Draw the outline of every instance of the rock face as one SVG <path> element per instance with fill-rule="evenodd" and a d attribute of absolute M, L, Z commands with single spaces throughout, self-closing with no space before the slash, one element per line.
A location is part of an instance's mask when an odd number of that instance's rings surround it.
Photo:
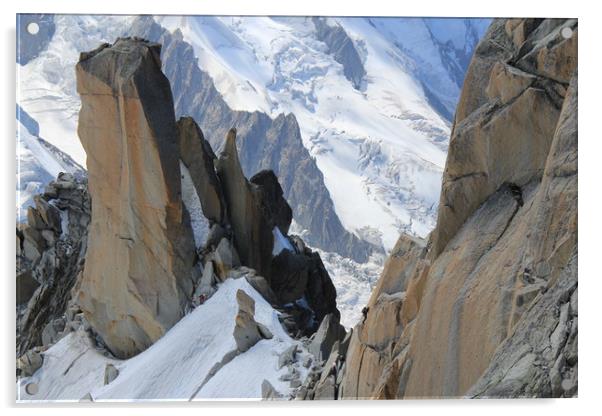
<path fill-rule="evenodd" d="M 326 314 L 333 313 L 338 318 L 340 314 L 336 307 L 336 290 L 318 254 L 312 251 L 299 239 L 297 244 L 293 245 L 286 236 L 292 219 L 292 210 L 284 198 L 282 189 L 273 171 L 261 171 L 249 180 L 246 179 L 240 165 L 236 143 L 236 130 L 232 129 L 228 133 L 224 147 L 216 163 L 217 174 L 223 190 L 224 199 L 234 247 L 242 265 L 253 269 L 264 278 L 275 295 L 277 304 L 282 305 L 305 299 L 313 315 L 304 322 L 298 322 L 300 327 L 309 327 L 310 333 L 316 330 L 318 325 Z M 283 249 L 275 255 L 274 229 L 278 229 L 283 239 L 288 242 L 289 249 Z M 217 252 L 227 239 L 223 238 L 218 246 Z M 307 322 L 313 319 L 313 325 Z"/>
<path fill-rule="evenodd" d="M 188 217 L 181 200 L 178 138 L 170 84 L 161 71 L 160 46 L 135 38 L 124 38 L 111 45 L 106 44 L 91 52 L 82 54 L 76 68 L 77 87 L 82 103 L 79 119 L 78 133 L 88 156 L 89 190 L 92 201 L 92 214 L 85 267 L 78 295 L 78 302 L 92 325 L 116 356 L 123 358 L 132 356 L 148 347 L 182 317 L 185 303 L 192 294 L 191 268 L 194 257 L 194 243 Z"/>
<path fill-rule="evenodd" d="M 577 21 L 569 19 L 495 19 L 472 60 L 456 114 L 444 177 L 437 226 L 426 243 L 402 234 L 370 299 L 363 321 L 354 328 L 339 389 L 339 398 L 514 397 L 569 397 L 577 395 Z"/>

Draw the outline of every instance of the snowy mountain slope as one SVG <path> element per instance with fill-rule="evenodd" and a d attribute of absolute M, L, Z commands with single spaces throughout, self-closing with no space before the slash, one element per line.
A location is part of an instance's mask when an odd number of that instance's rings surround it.
<path fill-rule="evenodd" d="M 218 90 L 230 106 L 235 109 L 266 112 L 272 116 L 292 112 L 299 122 L 304 143 L 316 160 L 335 205 L 336 212 L 347 229 L 370 241 L 380 241 L 389 250 L 402 230 L 424 236 L 432 229 L 439 195 L 439 182 L 445 158 L 449 121 L 440 114 L 453 111 L 467 60 L 486 24 L 480 21 L 463 20 L 370 18 L 332 18 L 316 21 L 317 25 L 342 28 L 355 47 L 355 51 L 362 60 L 363 81 L 358 89 L 345 73 L 344 58 L 335 53 L 311 18 L 291 17 L 250 17 L 162 16 L 155 19 L 170 30 L 180 30 L 185 40 L 192 44 L 201 68 L 210 74 Z M 433 106 L 434 97 L 440 108 Z"/>
<path fill-rule="evenodd" d="M 86 156 L 77 134 L 77 124 L 80 101 L 76 91 L 75 76 L 75 65 L 81 51 L 87 51 L 95 48 L 104 42 L 112 42 L 126 30 L 133 18 L 126 16 L 93 16 L 53 15 L 54 33 L 47 46 L 34 57 L 30 58 L 26 65 L 17 64 L 17 102 L 39 125 L 39 135 L 62 151 L 69 155 L 80 165 L 86 166 Z M 37 42 L 35 36 L 22 40 L 20 47 L 28 48 L 27 42 Z M 38 22 L 41 26 L 49 24 L 46 19 Z"/>
<path fill-rule="evenodd" d="M 64 153 L 44 140 L 37 136 L 39 130 L 36 122 L 21 109 L 17 108 L 18 115 L 16 136 L 17 140 L 16 149 L 17 165 L 16 198 L 17 222 L 23 222 L 27 213 L 27 207 L 33 205 L 33 196 L 42 192 L 44 188 L 50 181 L 55 180 L 60 171 L 75 174 L 83 174 L 83 168 Z"/>
<path fill-rule="evenodd" d="M 78 401 L 89 393 L 94 401 L 113 400 L 146 400 L 150 399 L 193 400 L 212 398 L 238 398 L 261 399 L 261 383 L 266 379 L 281 393 L 288 397 L 291 391 L 289 383 L 278 379 L 288 371 L 286 367 L 278 369 L 278 355 L 296 343 L 300 349 L 299 360 L 308 354 L 301 343 L 290 338 L 278 320 L 277 313 L 248 283 L 244 278 L 226 280 L 209 300 L 186 316 L 147 350 L 128 360 L 119 360 L 107 357 L 93 347 L 87 335 L 81 331 L 71 333 L 45 352 L 43 366 L 31 377 L 22 379 L 18 389 L 20 401 L 55 399 L 62 401 Z M 273 334 L 273 339 L 260 341 L 244 353 L 232 357 L 232 352 L 237 350 L 233 335 L 234 323 L 238 308 L 235 294 L 240 288 L 255 300 L 255 319 L 266 326 Z M 107 385 L 103 385 L 106 364 L 113 364 L 119 371 L 118 377 Z M 37 394 L 31 395 L 24 390 L 29 383 L 35 383 L 38 388 Z M 309 371 L 297 362 L 296 367 L 303 381 Z"/>

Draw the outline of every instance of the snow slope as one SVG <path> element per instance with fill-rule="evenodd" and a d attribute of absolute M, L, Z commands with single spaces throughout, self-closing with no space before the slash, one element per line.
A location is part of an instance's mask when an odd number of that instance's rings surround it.
<path fill-rule="evenodd" d="M 366 74 L 362 87 L 358 89 L 345 77 L 343 65 L 335 59 L 325 42 L 320 41 L 312 18 L 294 17 L 266 17 L 160 16 L 155 19 L 169 30 L 179 30 L 193 46 L 201 68 L 210 74 L 218 90 L 233 109 L 266 112 L 273 117 L 281 113 L 294 113 L 299 122 L 305 145 L 316 159 L 343 225 L 359 236 L 382 244 L 391 250 L 401 230 L 425 237 L 434 225 L 450 124 L 435 107 L 428 95 L 437 95 L 440 106 L 448 112 L 454 108 L 460 89 L 453 72 L 462 64 L 461 50 L 470 53 L 487 23 L 460 19 L 328 18 L 327 25 L 340 25 L 351 39 L 362 59 Z"/>
<path fill-rule="evenodd" d="M 248 283 L 244 278 L 226 280 L 209 300 L 186 316 L 147 350 L 128 360 L 119 360 L 107 357 L 93 347 L 84 331 L 72 332 L 45 352 L 43 366 L 31 377 L 22 379 L 18 388 L 18 401 L 41 401 L 51 399 L 61 401 L 78 401 L 90 392 L 94 401 L 113 400 L 188 400 L 237 398 L 261 399 L 261 383 L 266 379 L 280 392 L 286 396 L 291 392 L 288 382 L 279 381 L 279 377 L 287 372 L 287 368 L 278 369 L 278 355 L 295 343 L 301 351 L 300 360 L 307 354 L 301 343 L 292 339 L 286 334 L 278 320 L 277 313 Z M 266 326 L 274 335 L 272 339 L 260 341 L 248 351 L 236 356 L 228 362 L 229 354 L 237 349 L 233 335 L 235 319 L 238 309 L 235 292 L 242 289 L 255 300 L 255 319 Z M 103 386 L 105 364 L 113 364 L 119 371 L 118 377 L 110 383 Z M 38 392 L 34 395 L 28 395 L 24 388 L 31 383 L 37 384 Z M 303 381 L 307 374 L 307 370 L 297 362 L 297 368 Z"/>
<path fill-rule="evenodd" d="M 133 18 L 128 16 L 100 16 L 54 15 L 55 32 L 47 47 L 25 65 L 17 64 L 17 103 L 33 118 L 39 123 L 40 130 L 39 135 L 50 143 L 69 155 L 78 163 L 85 167 L 86 163 L 86 156 L 77 134 L 77 124 L 80 102 L 76 89 L 75 68 L 80 52 L 94 49 L 104 42 L 112 42 L 126 30 Z"/>

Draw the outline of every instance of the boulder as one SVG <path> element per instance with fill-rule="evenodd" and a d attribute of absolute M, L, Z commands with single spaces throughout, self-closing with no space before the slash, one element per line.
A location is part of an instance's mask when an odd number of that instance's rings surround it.
<path fill-rule="evenodd" d="M 274 400 L 283 399 L 283 397 L 272 385 L 268 380 L 264 380 L 261 386 L 261 390 L 262 400 Z"/>
<path fill-rule="evenodd" d="M 314 355 L 318 361 L 327 360 L 333 347 L 336 342 L 341 341 L 345 338 L 346 332 L 343 326 L 339 322 L 339 317 L 333 314 L 328 314 L 323 319 L 308 349 Z"/>
<path fill-rule="evenodd" d="M 298 346 L 295 344 L 288 348 L 282 353 L 280 354 L 278 362 L 278 367 L 279 369 L 287 365 L 291 365 L 294 361 L 295 363 Z"/>
<path fill-rule="evenodd" d="M 26 353 L 20 356 L 17 360 L 17 370 L 19 371 L 19 375 L 25 377 L 31 376 L 42 366 L 43 362 L 43 356 L 40 348 L 36 347 L 27 351 Z"/>
<path fill-rule="evenodd" d="M 42 333 L 42 344 L 45 346 L 51 345 L 55 343 L 62 338 L 63 333 L 65 330 L 66 324 L 65 319 L 61 318 L 57 318 L 48 323 L 45 327 Z"/>
<path fill-rule="evenodd" d="M 161 71 L 160 46 L 137 38 L 122 38 L 111 45 L 105 44 L 90 52 L 82 53 L 76 67 L 77 89 L 82 105 L 79 115 L 78 133 L 87 156 L 88 184 L 92 202 L 92 214 L 85 266 L 77 297 L 83 311 L 92 326 L 115 355 L 126 359 L 147 348 L 180 319 L 192 293 L 192 267 L 195 256 L 195 248 L 191 228 L 181 198 L 178 138 L 171 89 L 167 79 Z"/>
<path fill-rule="evenodd" d="M 59 209 L 47 201 L 39 195 L 37 195 L 33 198 L 36 206 L 36 210 L 43 221 L 45 226 L 44 228 L 48 228 L 58 233 L 62 232 L 61 231 L 61 219 Z"/>
<path fill-rule="evenodd" d="M 24 257 L 33 263 L 36 263 L 40 258 L 46 247 L 46 243 L 39 230 L 28 223 L 22 229 L 23 238 L 22 245 L 23 249 L 22 250 Z M 27 212 L 36 212 L 31 209 Z"/>
<path fill-rule="evenodd" d="M 336 378 L 334 375 L 330 375 L 323 381 L 318 383 L 316 387 L 315 392 L 313 399 L 316 400 L 336 400 Z"/>
<path fill-rule="evenodd" d="M 243 290 L 239 289 L 236 294 L 236 298 L 239 309 L 235 319 L 234 337 L 239 352 L 245 352 L 262 339 L 271 339 L 273 334 L 263 325 L 255 321 L 254 317 L 255 311 L 255 301 L 247 294 Z"/>
<path fill-rule="evenodd" d="M 182 117 L 177 121 L 178 137 L 181 160 L 188 169 L 201 203 L 202 209 L 205 217 L 214 223 L 221 224 L 225 221 L 225 212 L 224 199 L 221 187 L 215 171 L 214 162 L 216 157 L 210 145 L 205 139 L 202 132 L 192 117 Z"/>
<path fill-rule="evenodd" d="M 266 280 L 263 276 L 262 276 L 249 273 L 245 274 L 245 278 L 254 289 L 267 301 L 272 305 L 276 305 L 278 303 L 277 298 Z"/>
<path fill-rule="evenodd" d="M 104 385 L 110 384 L 111 382 L 117 378 L 119 374 L 119 370 L 112 364 L 108 363 L 105 367 L 104 378 Z"/>
<path fill-rule="evenodd" d="M 227 277 L 229 271 L 236 267 L 240 266 L 240 261 L 236 250 L 228 239 L 222 238 L 214 252 L 212 253 L 211 258 L 214 263 L 214 271 L 221 281 L 224 281 Z"/>
<path fill-rule="evenodd" d="M 198 299 L 202 294 L 206 298 L 210 297 L 214 292 L 215 290 L 213 286 L 216 282 L 216 278 L 214 272 L 213 261 L 207 261 L 203 270 L 201 279 L 195 293 L 194 299 Z"/>
<path fill-rule="evenodd" d="M 226 230 L 219 224 L 215 223 L 210 227 L 208 235 L 205 244 L 206 248 L 215 249 L 218 245 L 221 240 L 225 237 L 227 237 Z"/>

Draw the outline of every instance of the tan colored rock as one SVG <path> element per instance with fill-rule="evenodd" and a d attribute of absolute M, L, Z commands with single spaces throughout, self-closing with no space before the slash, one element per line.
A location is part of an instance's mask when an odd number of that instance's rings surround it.
<path fill-rule="evenodd" d="M 498 61 L 493 67 L 487 88 L 487 94 L 490 100 L 494 101 L 498 98 L 502 104 L 507 104 L 513 99 L 517 97 L 533 84 L 537 78 L 536 76 L 529 74 L 507 64 Z"/>
<path fill-rule="evenodd" d="M 255 311 L 255 302 L 244 290 L 239 289 L 236 294 L 236 298 L 239 309 L 235 319 L 235 326 L 233 334 L 239 352 L 244 352 L 248 350 L 262 339 L 271 339 L 273 336 L 267 327 L 255 321 L 254 317 Z"/>
<path fill-rule="evenodd" d="M 483 87 L 484 83 L 466 84 L 462 96 L 474 97 L 464 102 L 464 109 L 471 108 L 462 118 L 456 118 L 446 168 L 437 225 L 428 244 L 429 252 L 407 249 L 389 260 L 371 298 L 365 321 L 355 328 L 346 359 L 346 372 L 340 387 L 344 398 L 498 397 L 569 396 L 576 394 L 576 314 L 571 314 L 571 301 L 576 294 L 577 218 L 577 111 L 576 74 L 568 89 L 538 73 L 525 74 L 508 64 L 508 58 L 502 53 L 497 54 L 497 61 L 483 65 L 483 53 L 491 50 L 493 42 L 508 44 L 506 28 L 511 34 L 521 22 L 495 21 L 478 49 L 470 68 L 487 73 L 472 74 L 472 79 L 488 81 L 487 97 L 470 90 Z M 557 30 L 563 22 L 544 22 L 526 32 L 520 56 L 529 56 L 529 47 L 543 48 L 535 40 L 555 42 Z M 404 290 L 399 311 L 389 290 Z M 556 73 L 563 73 L 576 59 L 576 55 L 562 60 L 565 64 Z M 397 246 L 408 246 L 409 238 Z M 575 48 L 564 53 L 577 53 Z"/>
<path fill-rule="evenodd" d="M 78 295 L 78 302 L 91 325 L 98 332 L 114 354 L 121 358 L 129 357 L 147 348 L 182 317 L 184 305 L 192 294 L 191 268 L 194 255 L 192 232 L 181 199 L 178 141 L 172 97 L 169 82 L 161 71 L 160 46 L 138 39 L 127 38 L 82 55 L 76 67 L 77 87 L 82 103 L 79 119 L 78 134 L 86 152 L 92 212 L 85 267 Z"/>

